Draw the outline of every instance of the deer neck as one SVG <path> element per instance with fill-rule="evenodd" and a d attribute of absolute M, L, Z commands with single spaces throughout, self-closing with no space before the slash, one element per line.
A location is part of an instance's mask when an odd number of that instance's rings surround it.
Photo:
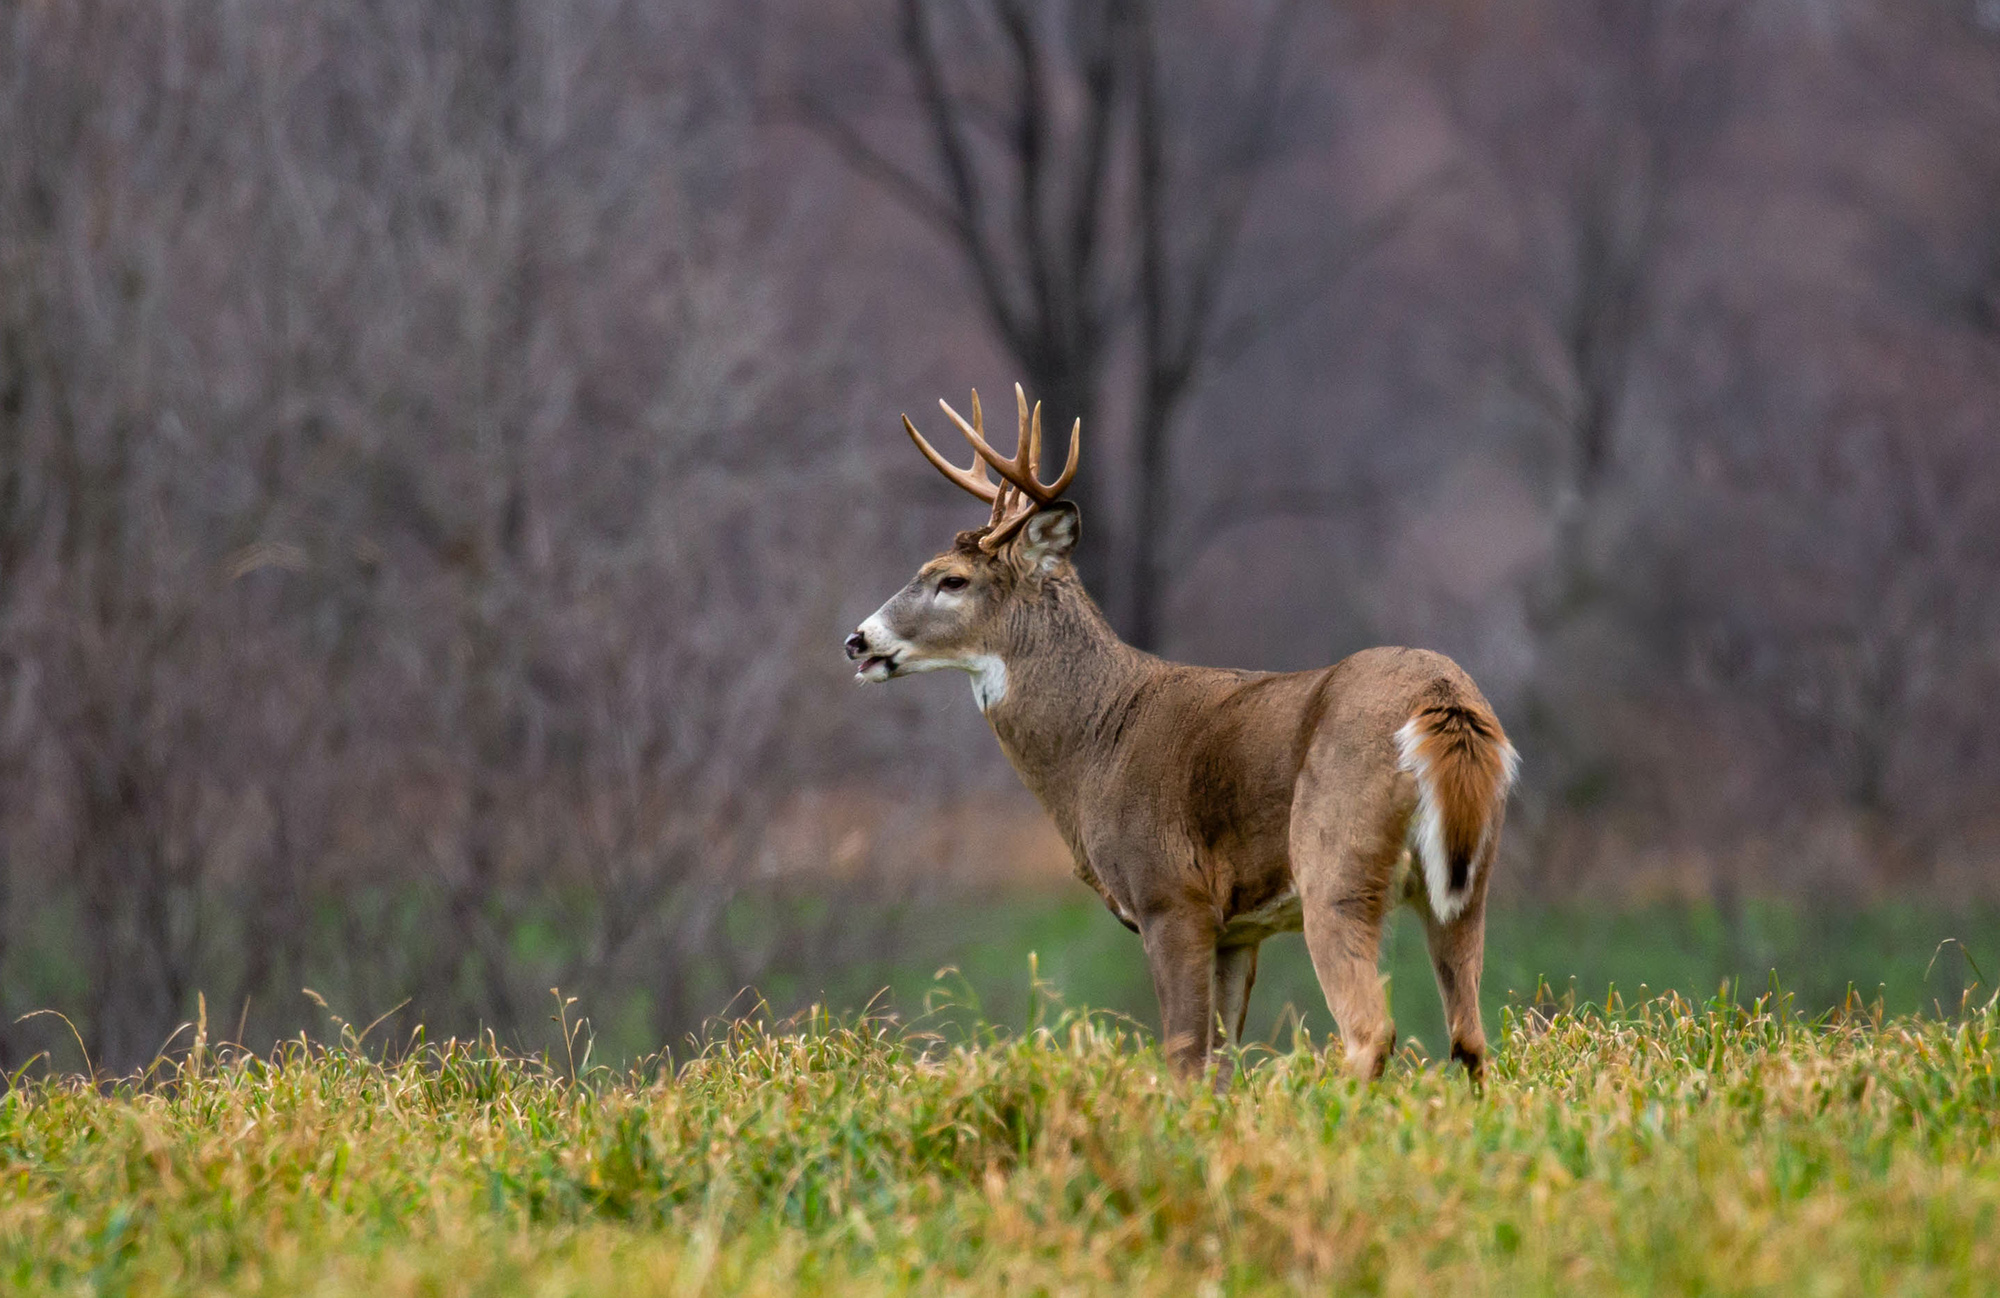
<path fill-rule="evenodd" d="M 1121 708 L 1156 660 L 1121 641 L 1072 573 L 1050 578 L 1035 598 L 1009 618 L 987 680 L 975 679 L 975 693 L 982 696 L 981 708 L 1014 768 L 1067 834 L 1076 822 L 1076 799 L 1083 776 L 1107 757 L 1104 718 Z"/>

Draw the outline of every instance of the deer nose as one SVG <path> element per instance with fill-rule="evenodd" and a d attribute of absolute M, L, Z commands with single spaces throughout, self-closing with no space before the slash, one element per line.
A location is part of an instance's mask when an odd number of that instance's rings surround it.
<path fill-rule="evenodd" d="M 861 631 L 857 630 L 847 637 L 845 644 L 847 654 L 852 660 L 866 656 L 868 652 L 868 643 L 866 637 Z"/>

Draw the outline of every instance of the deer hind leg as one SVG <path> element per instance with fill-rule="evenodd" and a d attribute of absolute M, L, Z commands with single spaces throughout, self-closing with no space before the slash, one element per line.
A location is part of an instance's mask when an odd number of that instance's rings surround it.
<path fill-rule="evenodd" d="M 1473 1084 L 1482 1082 L 1487 1048 L 1481 1018 L 1479 990 L 1483 964 L 1483 937 L 1486 884 L 1492 870 L 1492 851 L 1489 847 L 1487 859 L 1480 863 L 1473 891 L 1464 908 L 1448 922 L 1438 919 L 1426 896 L 1418 904 L 1425 926 L 1428 949 L 1438 985 L 1451 1042 L 1451 1057 L 1464 1065 Z M 1492 838 L 1499 837 L 1496 825 Z"/>
<path fill-rule="evenodd" d="M 1319 981 L 1343 1041 L 1347 1066 L 1354 1076 L 1370 1079 L 1380 1078 L 1397 1039 L 1379 971 L 1381 914 L 1363 899 L 1351 898 L 1306 904 L 1304 916 L 1305 939 Z"/>
<path fill-rule="evenodd" d="M 1174 911 L 1142 921 L 1141 932 L 1149 967 L 1161 1008 L 1161 1046 L 1177 1072 L 1185 1074 L 1198 1071 L 1209 1056 L 1214 1029 L 1212 1011 L 1217 960 L 1216 935 L 1212 918 L 1201 911 Z"/>
<path fill-rule="evenodd" d="M 1427 905 L 1423 911 L 1428 948 L 1438 984 L 1451 1043 L 1451 1059 L 1464 1064 L 1471 1080 L 1478 1085 L 1483 1079 L 1486 1048 L 1479 1003 L 1479 987 L 1483 961 L 1483 899 L 1476 899 L 1450 921 L 1441 923 Z"/>
<path fill-rule="evenodd" d="M 1338 757 L 1322 749 L 1309 757 L 1294 798 L 1291 844 L 1293 866 L 1302 904 L 1304 934 L 1315 971 L 1342 1038 L 1348 1069 L 1355 1075 L 1372 1079 L 1382 1075 L 1397 1038 L 1379 970 L 1380 942 L 1411 798 L 1406 788 L 1399 798 L 1398 773 L 1386 770 L 1373 776 L 1341 766 Z"/>

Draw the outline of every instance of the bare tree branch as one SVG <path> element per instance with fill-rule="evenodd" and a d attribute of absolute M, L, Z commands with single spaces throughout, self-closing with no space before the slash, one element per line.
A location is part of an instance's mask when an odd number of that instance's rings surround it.
<path fill-rule="evenodd" d="M 902 44 L 917 83 L 937 155 L 943 167 L 962 232 L 959 243 L 997 329 L 1012 350 L 1028 346 L 1030 335 L 1021 309 L 1014 304 L 1001 277 L 1002 258 L 988 242 L 984 202 L 962 124 L 959 106 L 949 89 L 924 0 L 903 0 Z"/>
<path fill-rule="evenodd" d="M 937 196 L 915 175 L 876 149 L 838 113 L 816 98 L 804 97 L 799 102 L 798 120 L 821 137 L 854 171 L 881 185 L 903 207 L 952 242 L 964 245 L 974 242 L 974 233 L 965 226 L 962 212 Z"/>

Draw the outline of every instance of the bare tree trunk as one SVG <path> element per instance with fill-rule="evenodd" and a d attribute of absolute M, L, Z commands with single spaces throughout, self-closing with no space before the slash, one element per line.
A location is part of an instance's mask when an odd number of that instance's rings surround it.
<path fill-rule="evenodd" d="M 1181 177 L 1169 175 L 1168 143 L 1194 89 L 1164 84 L 1165 58 L 1153 0 L 1114 0 L 1102 5 L 983 0 L 976 13 L 1000 35 L 1000 56 L 1009 72 L 996 148 L 979 143 L 993 105 L 953 72 L 936 5 L 901 0 L 900 54 L 917 92 L 936 182 L 899 162 L 819 96 L 803 94 L 802 115 L 850 164 L 949 241 L 972 276 L 982 314 L 1060 426 L 1076 416 L 1095 427 L 1115 340 L 1137 320 L 1137 379 L 1129 404 L 1136 422 L 1126 463 L 1102 459 L 1068 491 L 1086 519 L 1077 561 L 1083 576 L 1129 641 L 1147 648 L 1158 643 L 1162 548 L 1170 523 L 1171 433 L 1186 396 L 1231 330 L 1217 324 L 1249 205 L 1276 149 L 1270 142 L 1288 86 L 1285 61 L 1302 6 L 1283 0 L 1256 28 L 1246 91 L 1230 91 L 1221 157 L 1190 157 Z M 1111 536 L 1102 504 L 1122 494 L 1133 506 L 1128 536 Z"/>

